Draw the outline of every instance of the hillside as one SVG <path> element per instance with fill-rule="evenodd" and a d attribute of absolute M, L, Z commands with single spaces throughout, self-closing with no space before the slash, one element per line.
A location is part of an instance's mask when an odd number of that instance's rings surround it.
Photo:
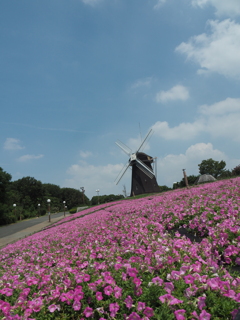
<path fill-rule="evenodd" d="M 161 194 L 140 199 L 113 202 L 88 209 L 66 218 L 53 227 L 10 245 L 0 251 L 0 316 L 6 319 L 125 319 L 131 320 L 140 319 L 175 319 L 179 320 L 190 319 L 206 320 L 211 319 L 233 319 L 237 313 L 240 300 L 240 240 L 240 177 L 199 186 L 189 189 L 179 189 Z"/>

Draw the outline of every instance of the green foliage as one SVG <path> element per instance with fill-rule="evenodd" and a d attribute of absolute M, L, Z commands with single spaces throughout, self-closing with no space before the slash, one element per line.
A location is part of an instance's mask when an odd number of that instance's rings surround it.
<path fill-rule="evenodd" d="M 160 192 L 164 192 L 169 190 L 173 190 L 165 185 L 162 186 L 159 186 L 160 190 Z"/>
<path fill-rule="evenodd" d="M 174 189 L 178 188 L 182 188 L 186 187 L 185 179 L 184 176 L 180 182 L 176 182 L 174 185 Z M 194 185 L 195 181 L 197 180 L 198 176 L 194 175 L 191 175 L 187 176 L 189 186 Z"/>
<path fill-rule="evenodd" d="M 120 194 L 118 195 L 111 194 L 109 195 L 101 195 L 92 197 L 91 201 L 91 205 L 103 204 L 106 203 L 119 200 L 124 199 L 124 196 Z"/>
<path fill-rule="evenodd" d="M 204 174 L 209 174 L 216 178 L 220 176 L 224 175 L 224 174 L 226 170 L 224 169 L 226 165 L 226 162 L 222 160 L 220 161 L 216 161 L 211 158 L 210 159 L 204 160 L 199 164 L 198 163 L 199 168 L 199 172 L 201 175 Z"/>
<path fill-rule="evenodd" d="M 11 176 L 11 175 L 6 172 L 0 167 L 0 203 L 4 203 L 6 201 L 7 191 L 12 177 Z"/>
<path fill-rule="evenodd" d="M 232 175 L 235 176 L 239 176 L 240 174 L 240 165 L 236 166 L 232 171 Z"/>
<path fill-rule="evenodd" d="M 68 211 L 70 214 L 73 214 L 77 212 L 77 208 L 75 207 L 71 209 Z"/>
<path fill-rule="evenodd" d="M 66 201 L 67 209 L 75 208 L 79 206 L 85 206 L 90 204 L 89 199 L 79 190 L 71 188 L 61 188 L 56 185 L 48 183 L 43 184 L 39 181 L 32 177 L 24 177 L 15 181 L 11 181 L 11 175 L 0 168 L 0 225 L 3 225 L 15 222 L 20 219 L 24 219 L 41 215 L 45 215 L 48 210 L 47 198 L 51 200 L 50 210 L 53 212 L 63 211 L 63 201 Z M 13 204 L 16 204 L 16 207 L 13 211 Z M 41 207 L 37 207 L 39 203 Z"/>

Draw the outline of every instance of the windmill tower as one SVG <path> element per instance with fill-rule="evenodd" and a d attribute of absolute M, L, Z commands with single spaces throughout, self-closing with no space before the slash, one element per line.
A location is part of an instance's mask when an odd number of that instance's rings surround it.
<path fill-rule="evenodd" d="M 155 158 L 152 157 L 140 151 L 144 144 L 153 132 L 152 128 L 148 133 L 139 147 L 135 153 L 132 152 L 132 150 L 120 141 L 115 142 L 129 157 L 129 159 L 119 174 L 115 181 L 117 185 L 122 178 L 129 167 L 133 168 L 132 170 L 131 192 L 130 196 L 141 194 L 150 193 L 160 192 L 152 166 L 154 162 Z"/>

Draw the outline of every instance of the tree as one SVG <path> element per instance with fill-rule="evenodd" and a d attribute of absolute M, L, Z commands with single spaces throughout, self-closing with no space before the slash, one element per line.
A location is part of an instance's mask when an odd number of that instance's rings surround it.
<path fill-rule="evenodd" d="M 239 176 L 240 174 L 240 165 L 236 166 L 232 171 L 232 175 L 235 176 Z"/>
<path fill-rule="evenodd" d="M 202 164 L 198 164 L 199 168 L 199 172 L 201 175 L 204 174 L 209 174 L 216 178 L 224 174 L 226 170 L 224 169 L 226 165 L 226 162 L 222 160 L 220 161 L 216 161 L 211 158 L 210 159 L 204 160 L 200 163 Z"/>
<path fill-rule="evenodd" d="M 12 176 L 10 174 L 6 172 L 0 167 L 0 203 L 6 203 L 6 199 L 8 187 L 9 187 Z"/>

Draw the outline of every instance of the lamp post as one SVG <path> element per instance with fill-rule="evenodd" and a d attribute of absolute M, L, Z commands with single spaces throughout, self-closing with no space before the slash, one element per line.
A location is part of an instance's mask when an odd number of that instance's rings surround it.
<path fill-rule="evenodd" d="M 101 190 L 97 189 L 96 192 L 97 192 L 98 200 L 98 205 L 99 203 L 99 191 Z"/>
<path fill-rule="evenodd" d="M 38 204 L 38 219 L 40 215 L 40 204 Z"/>
<path fill-rule="evenodd" d="M 64 213 L 64 218 L 65 216 L 65 210 L 66 206 L 65 205 L 66 201 L 63 201 Z"/>
<path fill-rule="evenodd" d="M 47 199 L 48 206 L 48 210 L 49 222 L 51 222 L 50 208 L 50 206 L 51 200 L 49 199 Z"/>
<path fill-rule="evenodd" d="M 15 217 L 16 215 L 16 204 L 14 204 L 13 203 L 14 211 Z"/>

